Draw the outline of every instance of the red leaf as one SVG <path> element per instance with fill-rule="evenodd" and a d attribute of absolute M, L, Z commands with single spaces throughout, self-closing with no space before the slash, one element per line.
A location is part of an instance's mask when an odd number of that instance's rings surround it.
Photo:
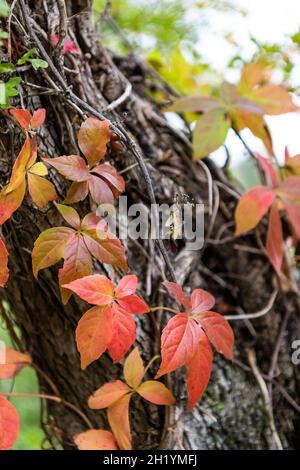
<path fill-rule="evenodd" d="M 200 338 L 201 332 L 199 325 L 185 313 L 180 313 L 169 320 L 168 325 L 163 329 L 161 341 L 162 343 L 161 349 L 162 361 L 156 377 L 157 378 L 182 366 L 188 363 L 196 352 L 197 346 Z"/>
<path fill-rule="evenodd" d="M 16 120 L 20 125 L 22 127 L 26 130 L 29 130 L 30 126 L 31 116 L 30 112 L 28 110 L 24 109 L 11 108 L 9 111 L 10 113 Z"/>
<path fill-rule="evenodd" d="M 132 316 L 125 311 L 116 304 L 115 303 L 110 310 L 112 318 L 112 335 L 110 340 L 108 343 L 108 351 L 114 362 L 120 361 L 125 354 L 129 349 L 134 342 L 136 337 L 136 325 L 134 320 Z"/>
<path fill-rule="evenodd" d="M 103 163 L 105 164 L 99 165 L 97 166 L 92 169 L 92 172 L 95 173 L 108 183 L 112 190 L 114 194 L 115 198 L 121 193 L 125 191 L 125 182 L 122 176 L 118 174 L 117 170 L 114 167 L 107 163 Z"/>
<path fill-rule="evenodd" d="M 4 287 L 7 281 L 9 276 L 8 261 L 9 254 L 4 243 L 0 237 L 0 287 Z"/>
<path fill-rule="evenodd" d="M 40 126 L 44 123 L 46 116 L 46 110 L 43 108 L 39 108 L 38 110 L 34 111 L 31 121 L 31 128 L 34 129 Z"/>
<path fill-rule="evenodd" d="M 5 221 L 9 219 L 14 212 L 20 207 L 24 198 L 26 189 L 25 176 L 21 181 L 18 187 L 12 191 L 6 193 L 8 186 L 3 189 L 0 194 L 0 225 L 2 225 Z"/>
<path fill-rule="evenodd" d="M 118 304 L 127 312 L 133 314 L 141 314 L 149 312 L 150 308 L 149 307 L 139 296 L 133 295 L 129 295 L 131 296 L 123 297 L 120 299 L 118 299 Z"/>
<path fill-rule="evenodd" d="M 75 209 L 71 207 L 61 204 L 55 204 L 57 209 L 63 217 L 66 222 L 72 227 L 76 229 L 80 228 L 80 219 L 79 215 Z"/>
<path fill-rule="evenodd" d="M 200 337 L 198 345 L 194 355 L 191 359 L 187 364 L 187 377 L 188 405 L 188 409 L 191 410 L 194 406 L 198 400 L 200 400 L 208 384 L 210 377 L 212 367 L 212 363 L 213 355 L 210 345 L 206 336 L 204 332 L 200 328 Z"/>
<path fill-rule="evenodd" d="M 88 180 L 89 190 L 93 200 L 99 205 L 102 204 L 113 204 L 114 200 L 114 195 L 108 184 L 100 178 L 98 176 L 90 175 Z"/>
<path fill-rule="evenodd" d="M 106 383 L 92 394 L 88 401 L 88 406 L 92 409 L 102 409 L 108 407 L 117 401 L 126 394 L 130 392 L 130 388 L 126 384 L 119 380 Z"/>
<path fill-rule="evenodd" d="M 15 376 L 24 367 L 31 364 L 31 357 L 27 354 L 19 352 L 11 348 L 7 348 L 2 352 L 0 348 L 0 356 L 4 355 L 4 363 L 0 362 L 0 379 L 9 379 Z"/>
<path fill-rule="evenodd" d="M 110 339 L 112 334 L 111 319 L 110 311 L 105 307 L 97 307 L 92 308 L 85 313 L 78 323 L 76 331 L 76 337 L 77 347 L 81 357 L 81 368 L 84 369 L 91 363 L 99 358 L 103 354 L 107 347 L 107 343 Z"/>
<path fill-rule="evenodd" d="M 111 132 L 109 128 L 111 122 L 107 120 L 101 121 L 93 117 L 89 117 L 82 124 L 80 130 L 78 134 L 78 141 L 79 147 L 82 152 L 85 156 L 88 162 L 90 167 L 92 167 L 102 159 L 106 153 L 107 149 L 107 145 L 110 141 L 111 137 Z"/>
<path fill-rule="evenodd" d="M 66 178 L 72 181 L 78 182 L 82 182 L 86 181 L 89 177 L 89 171 L 87 165 L 85 161 L 82 157 L 75 155 L 65 156 L 53 158 L 43 158 L 43 161 L 54 167 L 58 172 Z"/>
<path fill-rule="evenodd" d="M 206 311 L 208 312 L 203 312 L 197 315 L 195 318 L 199 323 L 206 333 L 209 339 L 219 353 L 223 354 L 228 359 L 232 360 L 234 337 L 233 332 L 229 324 L 225 318 L 221 315 L 215 312 L 210 312 Z"/>
<path fill-rule="evenodd" d="M 192 306 L 190 300 L 186 294 L 184 292 L 181 286 L 173 282 L 167 282 L 167 281 L 162 283 L 166 288 L 170 294 L 174 297 L 179 304 L 182 304 L 189 312 L 192 308 Z"/>
<path fill-rule="evenodd" d="M 136 347 L 128 356 L 125 361 L 124 366 L 124 377 L 128 385 L 134 389 L 135 389 L 140 385 L 145 373 L 145 371 L 138 347 Z"/>
<path fill-rule="evenodd" d="M 267 240 L 266 247 L 269 259 L 275 270 L 280 275 L 283 258 L 283 238 L 282 227 L 277 202 L 272 203 L 268 227 Z"/>
<path fill-rule="evenodd" d="M 259 154 L 257 154 L 257 158 L 259 162 L 261 167 L 269 179 L 271 183 L 273 188 L 275 188 L 279 183 L 278 173 L 277 172 L 275 168 L 269 159 L 264 157 Z"/>
<path fill-rule="evenodd" d="M 172 405 L 175 403 L 175 399 L 173 395 L 170 391 L 165 385 L 159 382 L 152 380 L 151 381 L 147 381 L 142 384 L 138 387 L 137 392 L 140 395 L 145 399 L 157 405 Z"/>
<path fill-rule="evenodd" d="M 90 430 L 78 434 L 74 437 L 74 441 L 77 446 L 79 450 L 117 450 L 117 445 L 114 437 L 112 433 L 108 431 L 102 430 L 90 429 Z"/>
<path fill-rule="evenodd" d="M 107 409 L 107 414 L 109 423 L 117 442 L 120 449 L 123 450 L 130 450 L 132 446 L 131 445 L 131 436 L 129 420 L 129 405 L 131 394 L 127 394 L 112 405 Z"/>
<path fill-rule="evenodd" d="M 74 54 L 80 55 L 81 53 L 79 50 L 69 38 L 65 38 L 64 40 L 63 47 L 63 54 L 66 54 L 70 52 Z M 54 46 L 55 46 L 58 44 L 59 40 L 59 36 L 60 35 L 56 34 L 52 36 L 51 37 L 51 41 Z"/>
<path fill-rule="evenodd" d="M 0 450 L 9 450 L 13 446 L 17 439 L 20 425 L 19 418 L 17 411 L 9 401 L 2 397 L 0 397 Z"/>
<path fill-rule="evenodd" d="M 195 289 L 192 293 L 191 298 L 192 310 L 192 314 L 195 315 L 204 311 L 210 310 L 215 304 L 215 298 L 208 292 L 202 289 Z"/>
<path fill-rule="evenodd" d="M 283 193 L 283 195 L 288 197 L 291 199 L 300 199 L 300 177 L 298 176 L 290 176 L 284 180 L 278 187 L 277 192 L 280 197 Z M 299 200 L 298 203 L 299 205 Z"/>
<path fill-rule="evenodd" d="M 300 239 L 300 206 L 293 203 L 287 199 L 284 199 L 283 202 L 285 210 L 287 214 L 289 220 L 295 232 L 297 239 Z"/>
<path fill-rule="evenodd" d="M 138 283 L 138 279 L 136 275 L 125 275 L 119 282 L 115 290 L 115 294 L 118 299 L 134 294 L 137 288 Z"/>
<path fill-rule="evenodd" d="M 62 300 L 63 304 L 66 304 L 72 294 L 69 290 L 64 288 L 63 286 L 79 278 L 90 275 L 92 271 L 92 259 L 83 238 L 80 234 L 75 232 L 73 236 L 68 241 L 63 254 L 64 261 L 63 268 L 59 269 L 58 278 L 59 276 L 59 283 L 61 290 Z"/>
<path fill-rule="evenodd" d="M 236 210 L 235 214 L 236 224 L 236 235 L 240 235 L 249 231 L 254 228 L 263 217 L 273 202 L 275 198 L 275 192 L 271 189 L 267 187 L 260 186 L 251 189 L 242 196 L 239 201 Z"/>
<path fill-rule="evenodd" d="M 88 194 L 89 190 L 88 181 L 83 181 L 85 182 L 73 182 L 69 188 L 66 198 L 64 201 L 65 204 L 75 203 L 84 200 Z"/>
<path fill-rule="evenodd" d="M 76 280 L 70 283 L 63 286 L 68 289 L 75 293 L 82 299 L 91 304 L 102 306 L 111 304 L 113 300 L 114 292 L 114 287 L 112 281 L 103 275 L 96 274 L 94 275 L 90 275 Z"/>

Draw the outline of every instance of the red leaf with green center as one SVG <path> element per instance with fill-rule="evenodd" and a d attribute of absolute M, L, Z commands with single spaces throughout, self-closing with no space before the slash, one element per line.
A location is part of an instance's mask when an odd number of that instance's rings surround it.
<path fill-rule="evenodd" d="M 204 332 L 200 328 L 200 335 L 198 344 L 195 353 L 187 364 L 187 380 L 188 402 L 188 408 L 190 411 L 201 398 L 207 387 L 210 378 L 212 366 L 213 354 L 208 340 Z"/>
<path fill-rule="evenodd" d="M 88 402 L 88 406 L 92 409 L 100 409 L 107 408 L 118 400 L 125 395 L 130 392 L 130 388 L 126 384 L 119 380 L 106 383 L 92 394 L 89 398 Z"/>
<path fill-rule="evenodd" d="M 81 357 L 81 368 L 84 369 L 94 361 L 100 358 L 107 348 L 107 342 L 109 342 L 112 334 L 111 315 L 109 309 L 106 307 L 101 307 L 97 306 L 90 309 L 83 315 L 78 324 L 76 330 L 76 338 L 77 348 Z"/>
<path fill-rule="evenodd" d="M 283 258 L 283 238 L 282 227 L 277 202 L 273 202 L 271 209 L 268 227 L 266 247 L 269 259 L 275 270 L 280 275 Z"/>
<path fill-rule="evenodd" d="M 162 361 L 156 377 L 157 378 L 182 366 L 188 363 L 196 352 L 197 346 L 200 339 L 201 329 L 197 323 L 185 313 L 180 313 L 171 318 L 162 333 L 161 342 L 162 342 L 161 349 Z"/>
<path fill-rule="evenodd" d="M 6 398 L 0 397 L 0 450 L 9 450 L 15 443 L 17 439 L 19 432 L 20 425 L 18 413 L 14 407 Z"/>
<path fill-rule="evenodd" d="M 275 194 L 274 190 L 264 186 L 260 186 L 251 189 L 242 196 L 239 201 L 236 210 L 235 214 L 236 224 L 236 235 L 240 235 L 249 231 L 255 227 L 263 217 L 266 213 L 273 202 L 275 198 Z"/>

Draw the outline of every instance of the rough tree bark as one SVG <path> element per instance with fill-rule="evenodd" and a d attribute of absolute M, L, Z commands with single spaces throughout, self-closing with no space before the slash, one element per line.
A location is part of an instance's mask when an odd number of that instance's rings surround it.
<path fill-rule="evenodd" d="M 158 89 L 167 100 L 172 99 L 172 89 L 135 53 L 122 57 L 106 49 L 92 24 L 90 0 L 66 1 L 68 34 L 81 52 L 80 56 L 65 55 L 63 68 L 61 57 L 56 57 L 49 36 L 64 31 L 63 2 L 56 0 L 21 0 L 14 3 L 13 13 L 10 17 L 12 58 L 16 60 L 26 50 L 36 46 L 40 57 L 51 60 L 48 69 L 35 71 L 30 66 L 21 68 L 21 98 L 15 99 L 14 105 L 34 109 L 42 105 L 47 111 L 47 122 L 38 133 L 41 151 L 50 156 L 77 154 L 76 132 L 85 116 L 99 113 L 112 121 L 124 144 L 124 151 L 117 155 L 111 152 L 109 158 L 124 174 L 129 202 L 143 202 L 148 208 L 151 200 L 143 172 L 136 158 L 140 153 L 150 174 L 157 203 L 171 202 L 176 193 L 187 194 L 196 201 L 204 201 L 206 206 L 206 242 L 203 251 L 186 252 L 183 243 L 176 255 L 169 255 L 178 280 L 191 289 L 197 286 L 205 287 L 216 296 L 219 310 L 229 314 L 260 311 L 268 302 L 277 284 L 261 246 L 260 240 L 263 230 L 237 240 L 233 236 L 233 213 L 238 195 L 223 173 L 207 159 L 201 164 L 191 160 L 190 129 L 178 133 L 165 119 L 151 93 Z M 299 305 L 295 292 L 281 290 L 266 314 L 256 320 L 240 320 L 233 323 L 236 337 L 235 360 L 232 364 L 215 357 L 212 379 L 204 398 L 192 413 L 186 413 L 183 371 L 172 375 L 171 382 L 178 404 L 170 411 L 134 400 L 131 412 L 134 446 L 139 449 L 172 448 L 201 449 L 259 449 L 280 447 L 279 438 L 284 448 L 298 448 L 300 441 L 299 405 L 295 402 L 300 383 L 299 367 L 293 366 L 290 359 L 292 340 L 300 336 Z M 1 229 L 10 253 L 10 281 L 0 295 L 11 307 L 2 311 L 10 331 L 17 325 L 20 331 L 20 338 L 13 337 L 18 346 L 31 354 L 37 367 L 41 391 L 57 394 L 83 412 L 93 427 L 107 427 L 105 413 L 88 409 L 87 398 L 98 386 L 120 374 L 120 367 L 104 356 L 82 373 L 74 340 L 75 328 L 85 306 L 73 296 L 66 308 L 60 303 L 56 267 L 42 271 L 37 282 L 33 277 L 31 267 L 31 249 L 40 232 L 63 221 L 52 204 L 41 212 L 26 198 L 22 206 Z M 150 305 L 158 305 L 165 300 L 160 288 L 161 279 L 170 275 L 157 245 L 150 241 L 125 240 L 130 270 L 138 274 L 142 293 Z M 87 423 L 77 411 L 66 406 L 48 402 L 43 404 L 42 422 L 50 446 L 57 447 L 59 442 L 64 449 L 76 449 L 71 436 L 87 428 Z M 4 111 L 1 117 L 0 178 L 1 188 L 8 182 L 13 162 L 19 150 L 22 136 Z M 160 350 L 151 316 L 143 315 L 138 320 L 137 342 L 146 361 Z M 256 351 L 258 365 L 272 394 L 272 409 L 266 405 L 266 399 L 248 362 L 249 350 Z M 65 194 L 66 182 L 52 171 L 51 177 L 61 198 Z M 119 104 L 115 101 L 129 88 L 130 83 L 133 89 Z M 157 321 L 160 328 L 166 323 L 166 315 L 158 315 Z M 87 212 L 88 203 L 78 206 L 81 213 Z M 269 414 L 274 409 L 274 426 Z M 95 268 L 99 273 L 104 269 L 98 264 Z M 124 133 L 124 128 L 132 141 Z"/>

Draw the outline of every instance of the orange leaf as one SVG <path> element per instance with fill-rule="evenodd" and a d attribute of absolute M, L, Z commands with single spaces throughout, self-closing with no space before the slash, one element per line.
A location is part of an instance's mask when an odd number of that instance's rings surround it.
<path fill-rule="evenodd" d="M 107 347 L 107 343 L 110 339 L 112 334 L 111 318 L 109 310 L 107 307 L 98 307 L 98 306 L 90 309 L 83 315 L 78 324 L 76 330 L 76 337 L 77 347 L 81 357 L 81 368 L 84 369 L 92 362 L 97 359 L 103 354 Z"/>
<path fill-rule="evenodd" d="M 31 121 L 31 128 L 34 129 L 40 126 L 44 123 L 46 116 L 46 110 L 43 108 L 39 108 L 38 110 L 34 111 Z"/>
<path fill-rule="evenodd" d="M 9 450 L 14 444 L 17 439 L 20 425 L 18 413 L 14 407 L 6 398 L 0 397 L 0 450 Z"/>
<path fill-rule="evenodd" d="M 112 303 L 114 295 L 114 287 L 112 281 L 105 276 L 99 274 L 95 274 L 78 279 L 70 283 L 63 286 L 72 291 L 82 299 L 91 304 L 102 306 L 108 306 Z"/>
<path fill-rule="evenodd" d="M 11 217 L 11 216 L 21 205 L 25 195 L 26 188 L 25 175 L 19 182 L 19 184 L 17 188 L 13 190 L 6 193 L 8 186 L 3 189 L 0 194 L 0 225 L 2 225 L 5 221 Z"/>
<path fill-rule="evenodd" d="M 187 377 L 188 405 L 188 409 L 191 410 L 194 406 L 198 400 L 200 400 L 208 384 L 210 377 L 212 367 L 212 363 L 213 355 L 209 342 L 203 330 L 200 330 L 200 340 L 197 347 L 195 353 L 191 359 L 187 364 Z"/>
<path fill-rule="evenodd" d="M 28 171 L 28 187 L 29 193 L 33 201 L 38 208 L 43 208 L 48 202 L 56 199 L 57 197 L 56 191 L 54 185 L 50 181 Z"/>
<path fill-rule="evenodd" d="M 266 247 L 269 259 L 275 270 L 280 275 L 283 258 L 283 238 L 282 227 L 277 202 L 275 201 L 271 207 L 269 222 L 268 227 Z"/>
<path fill-rule="evenodd" d="M 239 201 L 235 212 L 236 226 L 236 235 L 240 235 L 249 231 L 254 228 L 266 213 L 269 208 L 273 202 L 275 198 L 275 193 L 272 189 L 263 186 L 259 186 L 251 189 L 242 196 Z"/>
<path fill-rule="evenodd" d="M 74 437 L 74 441 L 77 446 L 80 450 L 117 450 L 117 445 L 114 437 L 112 433 L 108 431 L 102 430 L 90 429 L 90 430 L 78 434 Z"/>
<path fill-rule="evenodd" d="M 184 313 L 180 313 L 171 318 L 162 333 L 162 339 L 161 337 L 162 344 L 161 349 L 162 361 L 156 377 L 157 378 L 182 366 L 188 363 L 196 352 L 201 333 L 201 329 L 194 320 Z"/>
<path fill-rule="evenodd" d="M 8 379 L 13 377 L 24 367 L 31 364 L 31 357 L 27 354 L 19 352 L 11 348 L 7 348 L 2 352 L 0 349 L 0 355 L 4 353 L 4 358 L 5 362 L 0 364 L 0 379 Z"/>
<path fill-rule="evenodd" d="M 54 167 L 58 172 L 66 178 L 72 181 L 78 182 L 82 182 L 87 180 L 89 176 L 89 172 L 88 167 L 85 161 L 82 157 L 75 155 L 65 156 L 53 158 L 43 158 L 43 161 Z"/>
<path fill-rule="evenodd" d="M 88 406 L 92 409 L 102 409 L 108 407 L 117 401 L 126 394 L 130 392 L 130 388 L 126 384 L 119 380 L 109 382 L 105 384 L 93 393 L 90 397 L 88 401 Z"/>
<path fill-rule="evenodd" d="M 140 385 L 145 373 L 143 362 L 140 355 L 138 347 L 136 347 L 128 356 L 125 361 L 124 366 L 124 376 L 126 381 L 129 386 L 135 389 Z"/>
<path fill-rule="evenodd" d="M 92 262 L 92 258 L 87 248 L 83 238 L 79 233 L 75 232 L 68 240 L 63 253 L 64 263 L 62 268 L 60 268 L 58 274 L 63 305 L 67 303 L 72 293 L 69 289 L 65 289 L 63 286 L 79 278 L 90 275 L 93 267 Z"/>
<path fill-rule="evenodd" d="M 22 127 L 27 130 L 29 130 L 30 126 L 31 116 L 30 112 L 28 110 L 24 109 L 11 108 L 9 111 L 10 113 L 20 125 Z"/>
<path fill-rule="evenodd" d="M 93 117 L 88 117 L 82 124 L 80 130 L 78 134 L 78 141 L 79 147 L 82 152 L 86 158 L 88 162 L 90 167 L 92 167 L 103 158 L 106 153 L 107 149 L 107 145 L 110 141 L 111 137 L 111 132 L 109 128 L 111 122 L 107 120 L 101 121 Z"/>
<path fill-rule="evenodd" d="M 223 354 L 228 359 L 232 360 L 232 352 L 234 340 L 233 332 L 229 324 L 225 318 L 221 315 L 215 312 L 207 312 L 209 311 L 198 314 L 195 318 L 197 321 L 205 331 L 209 339 L 219 353 Z"/>
<path fill-rule="evenodd" d="M 175 399 L 173 395 L 167 387 L 163 383 L 152 380 L 151 381 L 147 381 L 143 383 L 138 387 L 137 392 L 140 395 L 145 399 L 157 405 L 172 405 L 175 403 Z"/>
<path fill-rule="evenodd" d="M 289 220 L 293 228 L 296 235 L 297 239 L 300 239 L 300 206 L 293 203 L 289 200 L 284 198 L 283 202 L 285 211 L 286 211 Z"/>
<path fill-rule="evenodd" d="M 131 394 L 127 394 L 121 398 L 108 408 L 107 411 L 108 420 L 119 447 L 122 450 L 129 450 L 132 448 L 131 441 L 131 436 L 129 418 L 129 405 Z"/>
<path fill-rule="evenodd" d="M 297 111 L 298 107 L 294 104 L 291 95 L 282 87 L 277 85 L 269 84 L 258 88 L 252 92 L 252 98 L 264 108 L 265 114 L 272 115 L 277 115 Z"/>
<path fill-rule="evenodd" d="M 0 287 L 4 287 L 8 279 L 9 275 L 8 263 L 8 259 L 9 255 L 5 245 L 1 238 L 0 239 Z"/>

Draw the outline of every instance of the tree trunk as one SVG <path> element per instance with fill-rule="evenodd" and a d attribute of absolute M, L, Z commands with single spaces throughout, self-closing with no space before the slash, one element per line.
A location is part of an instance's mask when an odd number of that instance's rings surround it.
<path fill-rule="evenodd" d="M 29 67 L 19 73 L 22 78 L 21 99 L 14 99 L 14 105 L 32 110 L 42 106 L 47 110 L 46 124 L 38 131 L 39 146 L 44 154 L 51 156 L 77 154 L 76 133 L 84 117 L 92 114 L 109 118 L 122 137 L 124 149 L 120 154 L 110 153 L 109 159 L 120 170 L 125 170 L 126 194 L 130 202 L 142 202 L 147 207 L 153 202 L 139 156 L 146 164 L 158 203 L 171 203 L 177 193 L 186 194 L 196 201 L 203 201 L 207 209 L 205 215 L 206 241 L 201 251 L 185 251 L 183 243 L 176 255 L 169 254 L 178 281 L 192 288 L 205 287 L 216 296 L 218 310 L 230 314 L 259 311 L 267 305 L 277 283 L 259 242 L 264 230 L 237 240 L 233 235 L 233 216 L 237 195 L 223 172 L 206 159 L 202 164 L 192 161 L 189 128 L 178 132 L 167 122 L 153 96 L 156 89 L 168 99 L 172 98 L 172 89 L 135 53 L 121 57 L 106 49 L 92 23 L 90 0 L 67 1 L 68 34 L 80 51 L 80 55 L 65 54 L 63 70 L 49 38 L 61 29 L 60 1 L 16 1 L 11 19 L 12 53 L 14 61 L 28 49 L 36 47 L 40 57 L 49 61 L 49 68 L 36 71 Z M 170 410 L 154 406 L 137 399 L 133 400 L 130 413 L 135 449 L 171 448 L 200 449 L 259 449 L 280 447 L 280 440 L 284 448 L 299 448 L 300 436 L 299 406 L 293 400 L 299 393 L 299 369 L 290 360 L 292 340 L 300 337 L 299 305 L 296 293 L 280 291 L 274 304 L 260 319 L 233 321 L 236 339 L 235 358 L 232 364 L 215 355 L 212 378 L 205 396 L 192 413 L 187 413 L 183 370 L 173 374 L 171 382 L 178 404 Z M 88 421 L 95 428 L 107 427 L 105 412 L 88 409 L 87 399 L 93 391 L 108 380 L 120 377 L 122 369 L 105 355 L 82 372 L 73 333 L 86 306 L 73 296 L 66 307 L 61 304 L 57 278 L 57 267 L 43 270 L 36 282 L 31 270 L 31 249 L 40 232 L 50 227 L 61 225 L 62 221 L 53 205 L 39 211 L 27 197 L 21 207 L 1 229 L 10 254 L 10 281 L 0 294 L 10 305 L 2 311 L 11 333 L 16 324 L 20 330 L 20 338 L 13 336 L 19 347 L 29 352 L 38 369 L 41 391 L 58 395 L 73 406 L 48 402 L 43 409 L 42 421 L 50 445 L 56 448 L 59 442 L 64 449 L 76 449 L 72 436 L 88 427 Z M 130 271 L 138 275 L 143 296 L 150 305 L 161 305 L 165 298 L 160 290 L 160 282 L 170 274 L 157 244 L 147 240 L 135 242 L 124 240 Z M 8 182 L 13 162 L 20 149 L 22 137 L 7 114 L 3 111 L 1 121 L 0 173 L 1 188 Z M 138 316 L 137 342 L 146 361 L 160 351 L 151 315 Z M 62 201 L 66 190 L 66 182 L 53 171 L 50 176 Z M 272 392 L 272 406 L 268 405 L 261 386 L 263 379 Z M 248 361 L 255 349 L 260 374 Z M 159 329 L 165 325 L 168 317 L 164 314 L 157 317 Z M 88 202 L 77 206 L 81 214 L 88 213 Z M 130 85 L 132 90 L 124 100 L 116 101 Z M 267 379 L 271 363 L 276 380 Z M 95 269 L 101 273 L 104 269 L 99 263 Z"/>

